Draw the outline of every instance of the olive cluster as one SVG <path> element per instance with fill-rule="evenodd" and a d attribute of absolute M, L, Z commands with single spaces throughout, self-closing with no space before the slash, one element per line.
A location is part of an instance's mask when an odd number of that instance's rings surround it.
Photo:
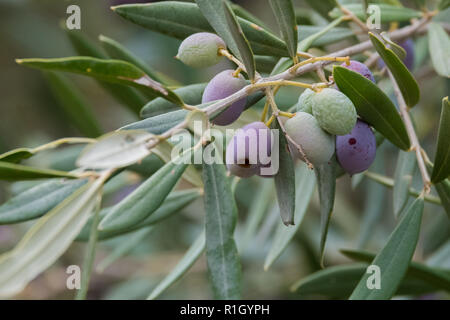
<path fill-rule="evenodd" d="M 297 103 L 291 108 L 295 113 L 290 117 L 281 117 L 286 133 L 289 137 L 289 151 L 293 158 L 307 161 L 316 166 L 329 162 L 335 153 L 339 164 L 349 174 L 359 173 L 367 169 L 374 160 L 376 151 L 376 142 L 374 134 L 370 126 L 358 118 L 356 110 L 351 100 L 335 86 L 315 91 L 307 88 L 300 96 Z M 233 174 L 240 177 L 249 177 L 255 175 L 268 176 L 273 174 L 262 174 L 261 168 L 270 166 L 274 139 L 273 133 L 264 122 L 253 122 L 238 130 L 227 146 L 226 155 L 227 168 Z M 181 43 L 177 57 L 184 63 L 193 67 L 202 67 L 211 66 L 219 62 L 222 57 L 219 50 L 227 48 L 224 41 L 215 34 L 202 32 L 190 36 Z M 230 69 L 221 72 L 211 79 L 204 91 L 202 98 L 202 103 L 223 99 L 245 87 L 246 83 L 245 79 L 239 74 Z M 244 98 L 235 102 L 219 115 L 212 120 L 214 124 L 223 126 L 228 125 L 237 120 L 245 108 L 246 99 Z M 344 62 L 342 66 L 359 73 L 371 81 L 376 82 L 372 73 L 364 64 L 357 61 L 351 60 L 349 64 Z"/>

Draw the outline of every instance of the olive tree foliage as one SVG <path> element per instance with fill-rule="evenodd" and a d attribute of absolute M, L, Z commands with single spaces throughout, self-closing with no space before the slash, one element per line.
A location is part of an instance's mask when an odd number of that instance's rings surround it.
<path fill-rule="evenodd" d="M 65 30 L 79 56 L 48 59 L 16 59 L 19 65 L 42 70 L 57 98 L 71 114 L 74 123 L 86 137 L 61 139 L 33 149 L 19 148 L 0 155 L 0 179 L 10 181 L 33 180 L 39 181 L 0 205 L 0 225 L 31 221 L 32 226 L 12 250 L 0 255 L 0 297 L 13 297 L 61 257 L 73 241 L 88 242 L 82 270 L 82 287 L 76 298 L 83 299 L 87 294 L 97 243 L 126 234 L 134 235 L 131 247 L 143 239 L 148 232 L 198 198 L 203 198 L 205 213 L 203 229 L 174 269 L 148 295 L 153 300 L 186 273 L 205 251 L 209 277 L 216 299 L 238 299 L 242 297 L 242 278 L 247 276 L 241 267 L 241 252 L 255 237 L 273 200 L 277 199 L 281 221 L 272 236 L 265 261 L 260 264 L 267 270 L 273 265 L 297 235 L 303 233 L 302 224 L 315 191 L 320 199 L 320 226 L 314 236 L 322 269 L 294 283 L 290 289 L 300 294 L 317 294 L 339 298 L 364 299 L 388 299 L 398 294 L 415 296 L 424 293 L 450 290 L 450 272 L 440 267 L 412 261 L 421 229 L 422 214 L 425 203 L 440 206 L 450 218 L 450 108 L 447 96 L 443 98 L 434 157 L 430 157 L 421 146 L 410 110 L 419 104 L 420 91 L 408 59 L 414 55 L 414 47 L 405 45 L 406 41 L 428 39 L 430 60 L 438 76 L 448 79 L 450 70 L 448 26 L 437 17 L 448 14 L 448 1 L 415 1 L 416 9 L 405 7 L 398 1 L 307 1 L 309 8 L 295 8 L 291 0 L 260 1 L 273 12 L 275 31 L 241 6 L 222 0 L 198 0 L 193 3 L 173 1 L 115 6 L 111 9 L 126 21 L 184 41 L 176 58 L 193 67 L 210 66 L 222 59 L 229 59 L 235 68 L 221 73 L 208 84 L 180 84 L 152 68 L 115 40 L 100 35 L 101 50 L 76 31 Z M 373 195 L 381 188 L 392 189 L 396 226 L 377 254 L 363 251 L 365 244 L 341 252 L 356 263 L 324 267 L 324 252 L 336 194 L 336 180 L 349 173 L 357 188 L 362 178 L 376 181 Z M 61 72 L 75 73 L 94 78 L 122 104 L 143 119 L 102 135 L 95 119 L 84 103 L 83 95 Z M 280 131 L 275 142 L 279 150 L 271 159 L 280 165 L 272 175 L 258 174 L 252 165 L 238 165 L 226 154 L 244 140 L 249 130 L 264 131 L 268 128 Z M 72 171 L 31 167 L 20 162 L 64 144 L 86 144 Z M 235 200 L 236 185 L 244 178 L 257 174 L 258 191 L 245 224 L 244 236 L 235 239 L 238 212 Z M 102 197 L 113 177 L 124 171 L 134 171 L 142 176 L 142 184 L 118 203 L 108 207 L 102 207 Z M 374 171 L 383 155 L 379 150 L 385 143 L 399 151 L 393 178 Z M 214 134 L 197 128 L 195 122 L 224 134 L 226 125 L 233 123 L 245 128 L 223 152 Z M 230 159 L 231 165 L 204 162 L 198 167 L 183 161 L 208 150 Z M 182 129 L 193 138 L 193 146 L 176 157 L 170 156 L 175 144 L 173 137 Z M 279 88 L 292 87 L 302 92 L 298 103 L 291 107 L 278 104 Z M 365 208 L 361 238 L 368 238 L 378 224 L 373 205 Z M 376 290 L 368 286 L 367 265 L 376 265 L 381 271 L 381 288 Z M 412 188 L 411 180 L 417 167 L 422 188 Z M 239 117 L 247 109 L 255 109 L 251 116 Z M 190 188 L 178 188 L 179 180 L 184 180 Z M 331 43 L 337 51 L 329 51 Z"/>

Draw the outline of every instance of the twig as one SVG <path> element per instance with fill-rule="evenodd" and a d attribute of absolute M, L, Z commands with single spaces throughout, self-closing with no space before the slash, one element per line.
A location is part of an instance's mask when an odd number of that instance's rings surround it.
<path fill-rule="evenodd" d="M 412 123 L 411 118 L 408 111 L 408 107 L 405 102 L 397 83 L 391 72 L 388 69 L 388 74 L 391 81 L 393 85 L 395 95 L 397 99 L 399 106 L 400 112 L 402 116 L 408 135 L 411 141 L 411 146 L 410 150 L 415 151 L 420 172 L 421 172 L 425 192 L 427 195 L 430 191 L 431 182 L 429 177 L 421 151 L 421 147 Z"/>

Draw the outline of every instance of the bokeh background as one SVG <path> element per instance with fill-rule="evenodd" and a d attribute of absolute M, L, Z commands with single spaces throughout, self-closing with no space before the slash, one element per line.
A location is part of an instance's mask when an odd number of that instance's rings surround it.
<path fill-rule="evenodd" d="M 71 3 L 81 6 L 81 33 L 97 43 L 101 34 L 117 40 L 159 72 L 169 75 L 182 85 L 208 81 L 215 73 L 229 66 L 228 61 L 207 69 L 195 70 L 185 66 L 174 58 L 180 41 L 155 33 L 125 21 L 110 10 L 111 5 L 126 1 L 86 0 L 75 1 L 57 0 L 0 0 L 0 153 L 19 147 L 33 147 L 63 137 L 83 135 L 78 130 L 51 91 L 47 82 L 40 72 L 17 65 L 13 59 L 37 57 L 49 58 L 76 55 L 60 25 L 67 18 L 66 9 Z M 151 290 L 171 269 L 182 256 L 203 224 L 203 205 L 200 199 L 138 240 L 129 235 L 100 243 L 96 261 L 104 264 L 118 246 L 130 242 L 130 248 L 107 266 L 103 272 L 94 272 L 88 297 L 92 299 L 144 299 Z M 253 238 L 240 248 L 242 254 L 244 298 L 254 299 L 309 298 L 288 292 L 289 286 L 300 278 L 320 269 L 318 258 L 319 228 L 319 205 L 316 193 L 299 232 L 286 251 L 270 270 L 264 272 L 263 263 L 276 225 L 279 221 L 276 201 L 272 190 L 268 201 L 266 217 Z M 349 262 L 338 252 L 338 248 L 356 248 L 360 245 L 376 252 L 384 243 L 396 224 L 392 212 L 392 191 L 364 178 L 354 189 L 357 179 L 346 176 L 339 179 L 336 203 L 327 245 L 325 265 L 335 265 Z M 442 97 L 449 94 L 449 81 L 437 76 L 433 70 L 429 58 L 426 37 L 415 38 L 416 58 L 414 73 L 420 85 L 422 96 L 420 103 L 413 111 L 418 133 L 426 151 L 433 157 Z M 442 207 L 426 203 L 422 232 L 415 259 L 450 269 L 449 239 L 450 225 Z M 82 93 L 100 125 L 101 131 L 106 133 L 138 119 L 135 115 L 117 101 L 95 81 L 81 76 L 67 75 Z M 85 243 L 75 243 L 59 261 L 30 284 L 17 298 L 30 299 L 72 299 L 74 292 L 66 289 L 66 266 L 73 264 L 82 265 Z M 160 298 L 167 299 L 207 299 L 212 297 L 203 256 L 184 278 L 166 291 Z M 261 178 L 252 178 L 239 183 L 236 194 L 239 208 L 239 221 L 236 233 L 238 241 L 243 237 L 249 211 L 254 210 L 256 198 L 261 191 Z M 28 163 L 36 166 L 69 169 L 81 147 L 72 145 L 34 157 Z M 119 175 L 109 186 L 105 204 L 111 206 L 134 188 L 143 178 L 135 174 Z M 377 159 L 372 170 L 392 177 L 398 151 L 386 141 L 378 151 Z M 29 227 L 29 222 L 13 226 L 0 226 L 0 252 L 5 252 L 14 246 Z M 258 17 L 276 33 L 276 26 L 267 1 L 261 0 L 237 1 Z M 9 183 L 0 181 L 0 203 L 27 187 L 29 182 Z M 290 89 L 281 91 L 277 99 L 282 108 L 290 108 L 301 92 Z M 319 15 L 310 13 L 301 23 L 310 24 L 327 23 Z M 310 9 L 303 1 L 294 1 L 297 8 Z M 347 44 L 342 42 L 325 49 L 330 52 Z M 420 177 L 416 174 L 413 184 L 420 190 Z M 421 298 L 448 298 L 445 293 Z M 266 189 L 274 188 L 269 180 L 264 182 Z"/>

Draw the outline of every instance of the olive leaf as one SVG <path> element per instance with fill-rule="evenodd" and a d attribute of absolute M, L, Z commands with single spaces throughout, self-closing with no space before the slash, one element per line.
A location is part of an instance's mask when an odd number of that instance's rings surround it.
<path fill-rule="evenodd" d="M 442 100 L 442 108 L 439 126 L 437 146 L 435 160 L 431 177 L 431 181 L 435 183 L 439 182 L 447 178 L 450 174 L 450 150 L 449 146 L 450 136 L 450 103 L 447 97 Z"/>
<path fill-rule="evenodd" d="M 134 65 L 146 73 L 150 77 L 155 80 L 163 84 L 167 85 L 162 77 L 159 76 L 156 71 L 151 68 L 143 61 L 118 42 L 114 40 L 103 35 L 99 35 L 99 40 L 101 44 L 105 50 L 108 54 L 110 58 L 114 59 L 121 60 L 128 62 Z"/>
<path fill-rule="evenodd" d="M 179 39 L 183 40 L 192 34 L 200 32 L 214 32 L 214 30 L 203 15 L 197 4 L 178 1 L 165 1 L 145 5 L 139 4 L 113 7 L 113 10 L 122 17 L 146 28 Z M 282 56 L 286 56 L 288 54 L 286 46 L 283 41 L 260 26 L 240 17 L 236 18 L 250 44 L 252 49 L 255 54 Z"/>
<path fill-rule="evenodd" d="M 146 100 L 141 93 L 134 88 L 128 86 L 97 80 L 100 85 L 115 98 L 115 99 L 135 113 L 138 114 L 140 109 L 146 102 Z M 64 26 L 63 28 L 72 46 L 78 55 L 84 56 L 88 56 L 103 59 L 108 59 L 108 56 L 89 39 L 84 35 L 86 34 L 78 30 L 69 30 Z"/>
<path fill-rule="evenodd" d="M 406 277 L 412 276 L 425 282 L 429 285 L 433 286 L 438 289 L 449 291 L 450 289 L 450 273 L 447 269 L 431 267 L 430 266 L 422 263 L 411 261 L 408 268 Z M 341 252 L 343 254 L 347 257 L 353 260 L 365 262 L 369 263 L 374 259 L 376 255 L 371 252 L 342 249 Z"/>
<path fill-rule="evenodd" d="M 67 116 L 70 122 L 83 134 L 88 137 L 96 137 L 101 135 L 102 131 L 99 124 L 92 113 L 92 106 L 88 105 L 87 102 L 81 92 L 64 76 L 53 72 L 45 72 L 44 74 L 49 84 L 50 88 L 62 109 Z"/>
<path fill-rule="evenodd" d="M 161 206 L 163 202 L 181 177 L 187 166 L 185 156 L 190 154 L 191 149 L 188 149 L 182 156 L 178 156 L 166 164 L 153 175 L 149 178 L 116 206 L 112 208 L 102 220 L 98 229 L 105 231 L 114 231 L 129 228 L 143 221 L 156 210 Z"/>
<path fill-rule="evenodd" d="M 244 19 L 250 22 L 260 26 L 264 28 L 266 28 L 265 23 L 250 12 L 245 9 L 241 6 L 232 2 L 230 2 L 231 9 L 232 9 L 235 15 Z"/>
<path fill-rule="evenodd" d="M 385 209 L 379 204 L 385 202 L 387 191 L 385 187 L 374 181 L 366 180 L 366 189 L 364 201 L 363 213 L 357 245 L 358 248 L 365 248 L 373 237 L 375 236 L 373 230 L 379 223 L 380 217 Z M 378 148 L 376 157 L 373 164 L 371 165 L 371 169 L 374 172 L 381 172 L 385 171 L 385 160 L 386 148 Z M 368 177 L 365 173 L 364 176 Z"/>
<path fill-rule="evenodd" d="M 414 152 L 406 152 L 399 150 L 399 153 L 397 161 L 397 165 L 395 171 L 394 183 L 393 190 L 393 200 L 394 214 L 397 219 L 407 203 L 409 196 L 409 191 L 416 166 L 416 156 Z"/>
<path fill-rule="evenodd" d="M 441 76 L 449 78 L 450 76 L 450 39 L 448 35 L 441 25 L 437 23 L 429 23 L 429 29 L 428 36 L 429 50 L 431 58 L 432 63 L 435 70 Z"/>
<path fill-rule="evenodd" d="M 19 148 L 8 151 L 2 154 L 0 154 L 0 161 L 13 163 L 17 163 L 21 161 L 30 158 L 36 153 L 32 150 L 34 149 L 26 148 Z"/>
<path fill-rule="evenodd" d="M 204 16 L 217 33 L 225 42 L 235 56 L 242 61 L 246 69 L 249 78 L 253 80 L 255 76 L 255 64 L 252 51 L 248 42 L 233 12 L 227 2 L 222 0 L 195 0 L 198 6 Z"/>
<path fill-rule="evenodd" d="M 180 109 L 178 105 L 166 100 L 162 98 L 157 98 L 145 104 L 141 110 L 140 115 L 143 118 L 149 118 L 160 114 L 178 110 Z M 183 100 L 185 104 L 194 105 L 201 104 L 203 92 L 207 84 L 208 83 L 202 83 L 196 84 L 189 85 L 175 89 L 174 92 Z"/>
<path fill-rule="evenodd" d="M 233 234 L 235 228 L 237 211 L 234 197 L 231 188 L 231 184 L 227 177 L 225 166 L 222 164 L 209 164 L 203 163 L 203 179 L 205 187 L 204 203 L 206 212 L 205 221 L 206 253 L 207 263 L 211 280 L 216 299 L 239 299 L 241 295 L 241 268 L 238 254 Z"/>
<path fill-rule="evenodd" d="M 450 218 L 450 181 L 447 179 L 435 184 L 435 187 L 444 208 L 449 218 Z"/>
<path fill-rule="evenodd" d="M 321 165 L 316 167 L 315 170 L 317 180 L 320 204 L 320 213 L 321 219 L 320 227 L 321 231 L 320 246 L 320 261 L 323 266 L 323 261 L 326 241 L 328 230 L 329 225 L 334 205 L 335 194 L 336 188 L 336 168 L 337 164 L 334 156 L 330 163 L 325 163 Z"/>
<path fill-rule="evenodd" d="M 387 68 L 390 70 L 398 85 L 406 104 L 410 107 L 414 107 L 418 103 L 420 96 L 420 92 L 419 87 L 416 81 L 408 69 L 404 64 L 400 58 L 396 55 L 392 49 L 387 48 L 379 38 L 373 34 L 374 33 L 369 32 L 370 39 L 373 44 L 375 49 L 386 64 Z"/>
<path fill-rule="evenodd" d="M 291 58 L 295 58 L 297 53 L 297 44 L 298 40 L 296 20 L 293 4 L 291 0 L 269 0 L 269 2 L 275 17 L 277 23 L 287 47 L 289 54 Z"/>
<path fill-rule="evenodd" d="M 181 106 L 183 102 L 175 93 L 160 83 L 152 79 L 137 67 L 125 61 L 117 60 L 100 59 L 91 57 L 74 57 L 47 59 L 31 58 L 33 59 L 15 59 L 18 64 L 44 70 L 62 71 L 75 73 L 84 75 L 108 82 L 126 85 L 140 89 L 148 93 L 153 97 L 159 96 Z"/>
<path fill-rule="evenodd" d="M 392 102 L 381 89 L 371 81 L 367 79 L 358 73 L 341 66 L 334 66 L 333 73 L 334 80 L 341 91 L 348 96 L 355 106 L 358 114 L 366 121 L 395 145 L 403 150 L 408 150 L 410 146 L 410 141 L 404 124 L 396 108 Z"/>
<path fill-rule="evenodd" d="M 112 231 L 98 230 L 98 240 L 105 240 L 136 231 L 146 227 L 154 225 L 164 220 L 181 211 L 185 207 L 201 196 L 202 191 L 198 189 L 186 189 L 188 190 L 175 191 L 171 192 L 164 201 L 161 206 L 157 209 L 145 219 L 139 223 L 130 227 L 125 228 Z M 86 224 L 75 240 L 78 241 L 88 241 L 90 232 L 93 221 L 92 217 Z M 112 207 L 101 209 L 100 214 L 101 220 L 114 208 Z"/>
<path fill-rule="evenodd" d="M 119 129 L 120 130 L 128 131 L 129 130 L 145 130 L 151 133 L 156 135 L 161 134 L 169 130 L 182 122 L 186 117 L 189 110 L 182 110 L 172 111 L 158 115 L 142 120 L 129 124 Z"/>
<path fill-rule="evenodd" d="M 380 22 L 383 23 L 398 21 L 399 22 L 408 21 L 412 19 L 421 17 L 421 12 L 410 8 L 400 7 L 393 5 L 381 3 L 375 4 L 380 11 Z M 354 14 L 360 19 L 366 21 L 365 17 L 364 6 L 360 4 L 347 4 L 342 6 Z M 343 15 L 342 11 L 338 8 L 334 8 L 329 14 L 331 18 L 337 18 Z"/>
<path fill-rule="evenodd" d="M 373 260 L 371 264 L 380 268 L 381 272 L 380 278 L 381 288 L 377 290 L 372 290 L 367 287 L 367 279 L 371 274 L 364 274 L 360 281 L 350 296 L 350 300 L 360 300 L 389 299 L 394 295 L 406 273 L 412 257 L 415 250 L 419 235 L 424 203 L 423 198 L 419 197 L 410 206 L 389 238 L 386 244 Z"/>
<path fill-rule="evenodd" d="M 292 286 L 290 290 L 302 295 L 311 294 L 317 294 L 340 299 L 347 299 L 351 294 L 353 289 L 367 270 L 367 264 L 357 263 L 358 264 L 332 266 L 316 272 L 301 279 Z M 408 271 L 406 276 L 399 285 L 395 295 L 419 295 L 439 291 L 440 287 L 434 286 L 413 275 Z"/>
<path fill-rule="evenodd" d="M 339 25 L 342 21 L 341 17 L 334 20 L 326 26 L 313 26 L 303 25 L 299 26 L 298 35 L 299 44 L 298 46 L 299 50 L 304 51 L 308 50 L 312 46 L 322 46 L 335 43 L 354 36 L 352 30 L 348 28 L 340 28 L 335 26 Z"/>
<path fill-rule="evenodd" d="M 296 181 L 295 211 L 294 220 L 294 225 L 287 228 L 282 224 L 279 225 L 273 238 L 271 247 L 266 257 L 263 269 L 268 270 L 273 263 L 282 253 L 286 248 L 298 230 L 304 217 L 315 187 L 315 178 L 314 174 L 305 164 L 301 163 L 297 168 L 295 173 Z"/>
<path fill-rule="evenodd" d="M 44 216 L 37 221 L 16 246 L 13 250 L 6 253 L 0 256 L 0 297 L 10 297 L 19 292 L 33 279 L 57 260 L 67 249 L 79 232 L 96 206 L 104 180 L 102 177 L 86 184 Z"/>
<path fill-rule="evenodd" d="M 77 166 L 94 169 L 103 169 L 124 167 L 135 163 L 150 154 L 150 150 L 144 144 L 155 137 L 151 134 L 142 130 L 135 130 L 133 131 L 118 131 L 111 133 L 109 133 L 99 138 L 98 141 L 87 146 L 80 155 L 77 161 Z"/>
<path fill-rule="evenodd" d="M 147 299 L 150 300 L 154 300 L 163 293 L 166 289 L 172 285 L 182 277 L 192 266 L 200 257 L 205 250 L 205 234 L 206 233 L 202 232 L 199 237 L 195 240 L 191 246 L 187 251 L 183 257 L 165 278 L 154 288 L 150 294 Z"/>
<path fill-rule="evenodd" d="M 174 146 L 168 141 L 162 141 L 157 146 L 152 149 L 152 152 L 156 154 L 160 159 L 167 163 L 171 161 L 172 154 Z M 196 168 L 192 165 L 188 165 L 182 177 L 195 186 L 199 187 L 203 187 L 203 184 L 201 176 Z"/>
<path fill-rule="evenodd" d="M 265 217 L 269 211 L 269 207 L 272 203 L 274 191 L 274 184 L 272 179 L 264 179 L 259 186 L 255 191 L 255 197 L 250 204 L 247 219 L 244 228 L 245 231 L 241 241 L 239 241 L 240 247 L 240 251 L 244 251 L 250 244 L 250 240 L 254 238 L 258 227 Z"/>
<path fill-rule="evenodd" d="M 255 59 L 256 69 L 261 73 L 270 73 L 278 61 L 278 60 L 280 60 L 275 57 L 271 56 L 255 55 L 254 58 Z"/>
<path fill-rule="evenodd" d="M 88 181 L 85 179 L 67 180 L 63 179 L 57 179 L 55 180 L 50 180 L 39 184 L 25 191 L 3 203 L 0 207 L 0 224 L 12 224 L 33 219 L 40 217 L 52 209 Z"/>
<path fill-rule="evenodd" d="M 295 205 L 296 193 L 295 172 L 293 160 L 288 150 L 288 144 L 287 139 L 283 132 L 282 132 L 278 118 L 273 124 L 274 129 L 278 131 L 278 141 L 274 141 L 274 143 L 278 143 L 278 148 L 273 149 L 279 151 L 278 159 L 272 159 L 273 162 L 278 160 L 279 168 L 274 178 L 276 188 L 277 200 L 280 210 L 280 215 L 283 223 L 287 226 L 294 224 Z"/>
<path fill-rule="evenodd" d="M 70 178 L 75 178 L 79 177 L 76 174 L 68 172 L 56 170 L 36 168 L 28 166 L 6 162 L 4 161 L 0 161 L 0 180 L 14 181 L 27 180 L 41 179 L 46 178 L 55 178 L 59 177 Z"/>
<path fill-rule="evenodd" d="M 111 252 L 103 259 L 100 261 L 96 267 L 96 272 L 102 273 L 112 264 L 119 259 L 127 254 L 138 246 L 144 239 L 148 237 L 150 233 L 154 230 L 154 226 L 149 226 L 137 230 L 131 234 L 122 236 L 120 240 L 124 241 L 119 241 L 117 246 L 113 248 Z M 97 233 L 101 232 L 96 228 Z M 95 223 L 91 226 L 94 227 Z"/>
<path fill-rule="evenodd" d="M 330 19 L 329 13 L 335 6 L 336 5 L 335 0 L 319 0 L 321 1 L 313 0 L 306 0 L 306 3 L 323 17 L 326 19 Z"/>

